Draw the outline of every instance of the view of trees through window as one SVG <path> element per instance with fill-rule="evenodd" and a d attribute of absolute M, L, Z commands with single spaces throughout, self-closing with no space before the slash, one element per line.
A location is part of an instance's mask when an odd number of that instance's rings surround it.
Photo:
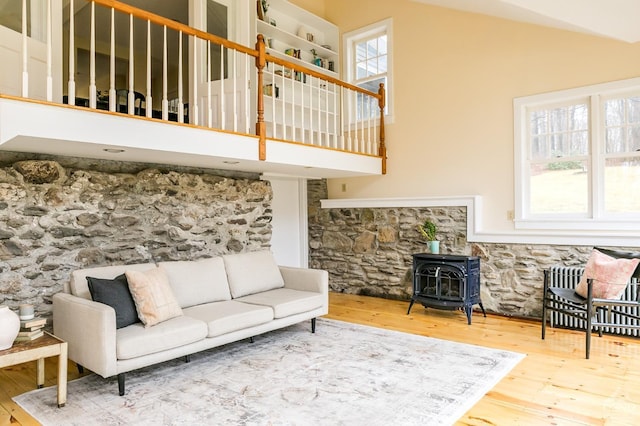
<path fill-rule="evenodd" d="M 530 109 L 528 113 L 529 139 L 528 163 L 529 177 L 529 213 L 533 215 L 555 215 L 586 216 L 600 210 L 604 214 L 640 212 L 640 198 L 632 195 L 640 190 L 640 96 L 605 99 L 600 103 L 589 98 L 582 101 L 548 108 Z M 602 116 L 597 123 L 591 123 L 591 105 L 597 105 Z M 601 134 L 593 133 L 594 129 L 602 129 Z"/>

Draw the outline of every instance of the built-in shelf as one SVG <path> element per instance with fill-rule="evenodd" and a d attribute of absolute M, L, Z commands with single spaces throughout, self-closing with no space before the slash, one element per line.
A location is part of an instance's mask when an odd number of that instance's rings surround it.
<path fill-rule="evenodd" d="M 274 48 L 267 48 L 266 52 L 270 55 L 307 67 L 332 77 L 338 78 L 338 73 L 321 67 L 317 66 L 311 62 L 303 59 L 299 59 L 279 51 Z"/>
<path fill-rule="evenodd" d="M 268 47 L 268 53 L 274 56 L 307 66 L 334 77 L 338 75 L 339 67 L 339 31 L 337 26 L 285 0 L 270 0 L 267 14 L 260 18 L 256 15 L 256 34 L 263 34 Z M 300 59 L 284 53 L 288 49 L 296 49 L 300 51 Z M 314 51 L 317 58 L 324 59 L 325 67 L 314 65 L 314 55 Z M 333 71 L 329 71 L 329 61 L 331 62 Z"/>
<path fill-rule="evenodd" d="M 264 71 L 263 76 L 264 93 L 270 95 L 264 98 L 264 116 L 269 137 L 288 139 L 330 147 L 337 146 L 341 107 L 337 86 L 318 77 L 301 74 L 276 63 L 270 63 Z M 339 78 L 340 40 L 337 26 L 285 0 L 268 0 L 269 5 L 266 15 L 258 16 L 257 11 L 259 3 L 256 4 L 255 27 L 256 34 L 262 34 L 267 44 L 266 52 L 271 56 L 308 68 L 328 77 Z M 323 61 L 322 66 L 315 65 L 316 58 Z M 294 55 L 285 53 L 288 49 L 297 51 Z"/>

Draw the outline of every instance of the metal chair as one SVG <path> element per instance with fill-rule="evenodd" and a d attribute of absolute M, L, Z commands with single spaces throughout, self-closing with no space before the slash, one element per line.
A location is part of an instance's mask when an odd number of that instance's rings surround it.
<path fill-rule="evenodd" d="M 593 297 L 593 279 L 587 279 L 587 298 L 583 297 L 575 292 L 575 286 L 579 281 L 584 269 L 575 267 L 553 267 L 544 271 L 544 279 L 541 338 L 545 339 L 546 326 L 548 311 L 554 311 L 577 320 L 573 324 L 578 328 L 584 328 L 586 333 L 586 359 L 590 359 L 591 339 L 592 330 L 596 330 L 601 338 L 603 331 L 609 331 L 619 329 L 640 329 L 640 303 L 637 278 L 631 281 L 621 299 L 602 299 Z M 574 284 L 573 288 L 556 286 L 554 284 L 567 284 L 568 282 Z M 550 322 L 554 327 L 552 318 Z"/>
<path fill-rule="evenodd" d="M 129 89 L 117 89 L 116 92 L 116 111 L 123 113 L 129 113 Z M 145 114 L 142 110 L 142 103 L 146 100 L 145 96 L 141 93 L 135 91 L 131 93 L 134 95 L 133 110 L 133 114 L 141 116 Z"/>

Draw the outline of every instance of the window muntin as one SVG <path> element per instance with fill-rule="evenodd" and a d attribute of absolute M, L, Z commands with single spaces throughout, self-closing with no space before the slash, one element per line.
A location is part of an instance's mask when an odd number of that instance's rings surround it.
<path fill-rule="evenodd" d="M 573 229 L 622 231 L 637 228 L 640 221 L 640 203 L 634 195 L 640 191 L 640 78 L 624 81 L 516 99 L 514 104 L 516 121 L 516 227 L 522 229 Z"/>

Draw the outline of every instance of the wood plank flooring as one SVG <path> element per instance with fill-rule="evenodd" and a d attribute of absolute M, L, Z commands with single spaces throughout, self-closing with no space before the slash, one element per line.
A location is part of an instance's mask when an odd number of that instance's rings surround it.
<path fill-rule="evenodd" d="M 540 323 L 492 315 L 485 318 L 478 312 L 473 313 L 472 325 L 467 325 L 465 314 L 459 311 L 441 311 L 414 305 L 410 316 L 405 315 L 409 303 L 378 298 L 331 293 L 329 318 L 416 334 L 525 353 L 526 357 L 497 385 L 458 421 L 457 425 L 640 425 L 640 339 L 616 336 L 593 337 L 591 360 L 584 359 L 584 332 L 548 328 L 546 340 L 540 340 Z M 11 401 L 11 397 L 35 388 L 35 362 L 0 369 L 0 425 L 33 425 L 38 423 Z M 47 360 L 45 386 L 56 385 L 56 358 Z M 76 366 L 70 361 L 69 381 L 79 377 Z M 70 393 L 69 398 L 79 397 Z"/>

